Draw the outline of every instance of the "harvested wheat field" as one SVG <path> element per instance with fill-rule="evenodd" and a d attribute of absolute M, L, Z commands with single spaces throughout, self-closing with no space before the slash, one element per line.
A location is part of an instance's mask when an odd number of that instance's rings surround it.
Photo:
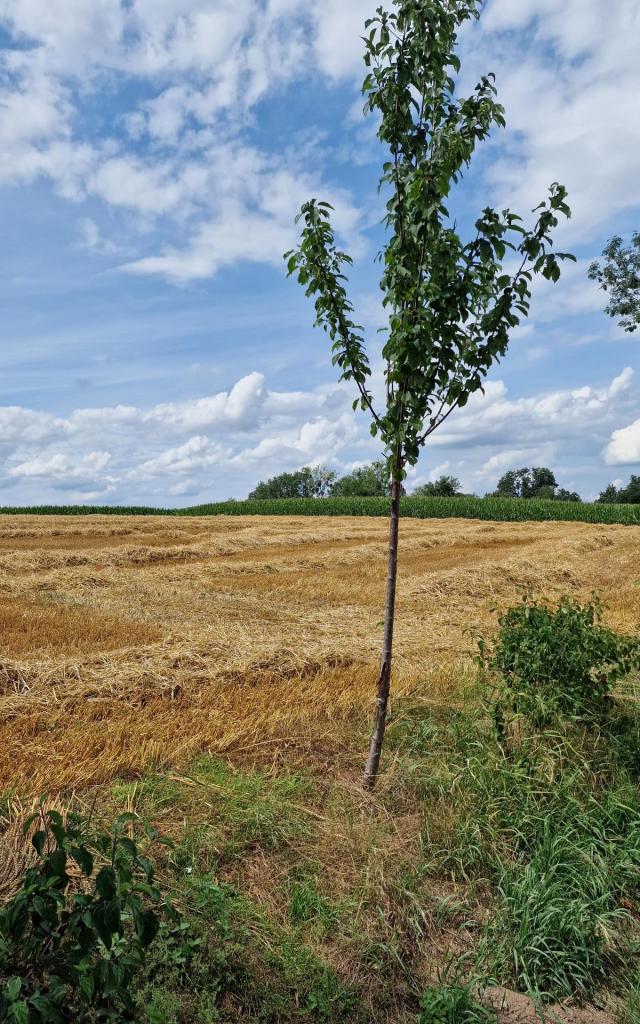
<path fill-rule="evenodd" d="M 343 725 L 371 705 L 382 611 L 386 549 L 386 522 L 377 519 L 245 518 L 82 518 L 14 516 L 0 523 L 0 788 L 27 794 L 74 789 L 155 768 L 180 767 L 200 751 L 268 759 L 282 746 L 308 748 L 334 742 Z M 607 619 L 621 630 L 636 631 L 640 622 L 640 528 L 566 523 L 492 523 L 456 520 L 402 522 L 395 692 L 436 698 L 450 687 L 474 642 L 468 631 L 492 629 L 492 608 L 506 606 L 527 588 L 547 596 L 600 594 L 608 604 Z"/>

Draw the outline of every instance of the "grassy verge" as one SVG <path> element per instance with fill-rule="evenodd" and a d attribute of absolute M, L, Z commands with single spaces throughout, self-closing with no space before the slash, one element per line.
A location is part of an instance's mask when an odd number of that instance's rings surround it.
<path fill-rule="evenodd" d="M 627 979 L 627 966 L 640 947 L 640 726 L 631 701 L 617 701 L 606 722 L 596 726 L 573 725 L 533 732 L 496 733 L 483 695 L 475 689 L 451 705 L 418 700 L 396 707 L 389 733 L 386 771 L 375 799 L 363 796 L 356 774 L 339 766 L 329 778 L 314 762 L 250 771 L 203 755 L 183 774 L 153 774 L 139 782 L 114 784 L 106 801 L 108 814 L 128 809 L 173 837 L 176 846 L 161 866 L 161 875 L 189 924 L 182 941 L 159 941 L 137 993 L 142 1019 L 150 1024 L 207 1024 L 211 1021 L 430 1022 L 490 1019 L 474 998 L 477 985 L 494 983 L 528 994 L 543 1002 L 618 1000 L 620 1021 L 633 1022 L 639 991 Z"/>
<path fill-rule="evenodd" d="M 512 522 L 539 521 L 567 521 L 603 524 L 640 525 L 640 505 L 609 505 L 532 499 L 526 500 L 463 497 L 453 498 L 427 498 L 410 496 L 403 499 L 402 515 L 412 518 L 460 518 Z M 293 499 L 250 501 L 232 501 L 208 504 L 182 509 L 163 509 L 143 507 L 107 506 L 45 506 L 0 508 L 0 514 L 77 515 L 135 515 L 206 516 L 229 515 L 279 515 L 385 517 L 389 512 L 389 501 L 384 498 L 336 498 L 318 499 Z"/>
<path fill-rule="evenodd" d="M 389 732 L 386 769 L 374 799 L 363 794 L 356 771 L 346 761 L 328 775 L 324 762 L 280 760 L 270 768 L 237 767 L 204 754 L 182 773 L 151 773 L 138 781 L 118 781 L 98 794 L 99 813 L 107 821 L 126 811 L 172 838 L 175 847 L 156 852 L 160 880 L 184 918 L 180 933 L 162 933 L 153 946 L 135 991 L 140 1024 L 175 1024 L 324 1022 L 410 1024 L 489 1024 L 495 1017 L 477 1001 L 484 984 L 497 984 L 532 995 L 539 1002 L 615 1000 L 620 1024 L 636 1024 L 639 986 L 626 970 L 640 948 L 640 727 L 631 702 L 617 701 L 605 724 L 497 734 L 482 693 L 475 690 L 441 705 L 426 697 L 396 705 Z M 354 749 L 366 739 L 366 723 L 353 735 Z"/>

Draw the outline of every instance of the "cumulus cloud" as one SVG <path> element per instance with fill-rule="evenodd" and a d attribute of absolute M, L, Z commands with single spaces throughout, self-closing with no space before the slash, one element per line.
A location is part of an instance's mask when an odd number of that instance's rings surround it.
<path fill-rule="evenodd" d="M 608 465 L 640 465 L 640 418 L 623 428 L 614 431 L 606 449 L 605 460 Z"/>
<path fill-rule="evenodd" d="M 101 480 L 109 484 L 113 482 L 106 477 L 105 471 L 112 458 L 111 453 L 94 451 L 84 454 L 78 454 L 58 452 L 48 455 L 36 456 L 9 466 L 6 474 L 11 478 L 33 480 L 43 480 L 56 489 L 69 489 L 77 488 L 78 484 L 88 484 Z"/>
<path fill-rule="evenodd" d="M 473 43 L 473 69 L 483 65 L 496 72 L 501 102 L 506 106 L 509 131 L 504 139 L 508 149 L 505 157 L 495 160 L 490 174 L 501 197 L 521 208 L 538 201 L 551 181 L 558 180 L 567 186 L 575 219 L 565 228 L 565 238 L 585 237 L 585 232 L 609 224 L 617 212 L 637 205 L 637 181 L 640 174 L 640 151 L 637 144 L 639 69 L 637 54 L 640 11 L 635 0 L 568 0 L 560 5 L 551 0 L 490 0 Z"/>
<path fill-rule="evenodd" d="M 338 459 L 345 447 L 359 439 L 347 389 L 337 386 L 290 392 L 270 390 L 263 374 L 255 372 L 243 377 L 227 390 L 181 402 L 163 403 L 147 407 L 117 405 L 110 407 L 76 409 L 65 417 L 19 407 L 0 408 L 0 450 L 5 454 L 0 466 L 0 485 L 17 487 L 28 496 L 32 485 L 40 496 L 50 490 L 73 490 L 75 495 L 91 493 L 128 501 L 156 494 L 178 498 L 212 488 L 212 470 L 223 497 L 249 489 L 255 475 Z M 91 447 L 107 441 L 109 451 Z"/>
<path fill-rule="evenodd" d="M 221 445 L 210 441 L 207 436 L 194 436 L 182 445 L 167 449 L 157 456 L 142 463 L 131 471 L 134 477 L 143 477 L 162 476 L 174 474 L 190 473 L 197 469 L 205 469 L 229 459 L 230 452 Z"/>
<path fill-rule="evenodd" d="M 306 465 L 328 463 L 341 472 L 379 456 L 379 446 L 371 439 L 365 419 L 351 413 L 352 391 L 344 385 L 323 386 L 307 391 L 271 390 L 264 375 L 254 371 L 223 392 L 174 403 L 77 409 L 65 416 L 16 407 L 0 409 L 0 486 L 11 486 L 21 502 L 42 501 L 64 488 L 74 500 L 89 500 L 88 493 L 109 501 L 166 504 L 197 493 L 204 499 L 244 496 L 259 479 Z M 630 423 L 639 402 L 633 371 L 626 367 L 607 384 L 543 392 L 513 399 L 504 381 L 491 381 L 431 439 L 419 467 L 412 472 L 412 484 L 449 472 L 461 478 L 465 489 L 489 485 L 506 469 L 526 464 L 547 464 L 558 468 L 558 462 L 587 465 L 591 475 L 607 465 L 640 465 L 640 419 Z"/>
<path fill-rule="evenodd" d="M 435 446 L 479 446 L 503 439 L 505 435 L 519 443 L 513 447 L 527 447 L 578 435 L 584 432 L 606 428 L 620 413 L 620 406 L 612 403 L 613 397 L 618 401 L 631 392 L 635 374 L 629 366 L 615 377 L 607 387 L 596 389 L 589 386 L 557 390 L 513 400 L 509 398 L 504 382 L 489 382 L 483 394 L 477 393 L 459 415 L 452 417 L 442 429 L 433 436 L 431 443 Z"/>
<path fill-rule="evenodd" d="M 336 203 L 338 230 L 351 231 L 357 249 L 359 212 L 350 197 L 323 180 L 321 173 L 302 173 L 299 146 L 277 158 L 252 146 L 239 130 L 261 98 L 304 74 L 316 60 L 328 75 L 332 74 L 324 32 L 327 19 L 316 20 L 305 4 L 280 0 L 184 0 L 180 3 L 108 0 L 0 0 L 0 25 L 16 45 L 0 51 L 0 72 L 5 82 L 0 91 L 0 136 L 4 157 L 0 171 L 0 184 L 49 178 L 60 193 L 73 200 L 96 198 L 110 208 L 134 211 L 147 227 L 149 219 L 171 218 L 164 245 L 124 264 L 123 269 L 139 274 L 160 274 L 177 283 L 214 275 L 221 267 L 238 261 L 275 262 L 293 239 L 292 220 L 302 200 L 317 189 Z M 97 140 L 82 106 L 106 82 L 129 108 L 112 119 L 105 112 L 103 133 Z M 90 249 L 109 254 L 86 219 L 81 228 Z M 146 99 L 125 91 L 132 77 L 145 82 Z M 344 19 L 337 7 L 329 22 L 340 31 Z M 349 26 L 357 31 L 357 19 L 349 18 Z"/>

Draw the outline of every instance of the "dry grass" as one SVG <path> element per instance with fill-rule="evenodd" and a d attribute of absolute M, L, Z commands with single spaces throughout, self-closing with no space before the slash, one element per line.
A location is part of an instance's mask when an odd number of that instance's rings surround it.
<path fill-rule="evenodd" d="M 12 787 L 26 794 L 74 789 L 154 767 L 180 766 L 201 750 L 271 758 L 280 745 L 332 749 L 371 700 L 379 640 L 384 583 L 386 524 L 379 520 L 284 518 L 141 519 L 93 517 L 82 520 L 15 516 L 0 523 L 0 790 Z M 640 619 L 640 529 L 567 523 L 499 524 L 457 520 L 431 521 L 406 520 L 402 525 L 396 692 L 429 691 L 430 682 L 449 673 L 473 644 L 465 629 L 490 629 L 492 607 L 508 605 L 527 587 L 551 596 L 566 592 L 586 596 L 596 589 L 609 604 L 609 620 L 621 629 L 637 630 Z"/>

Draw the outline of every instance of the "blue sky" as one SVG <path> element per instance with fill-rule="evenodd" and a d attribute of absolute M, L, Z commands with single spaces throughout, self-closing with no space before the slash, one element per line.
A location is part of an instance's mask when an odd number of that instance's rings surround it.
<path fill-rule="evenodd" d="M 361 28 L 377 0 L 85 0 L 0 0 L 0 304 L 0 503 L 88 502 L 178 505 L 245 495 L 257 480 L 307 463 L 326 463 L 341 472 L 378 455 L 364 419 L 352 417 L 350 388 L 337 384 L 325 335 L 313 329 L 313 309 L 284 273 L 281 253 L 295 243 L 294 217 L 302 201 L 314 194 L 332 201 L 341 243 L 356 257 L 350 292 L 370 340 L 374 368 L 381 315 L 375 255 L 383 240 L 377 183 L 381 156 L 372 121 L 361 118 Z M 416 484 L 445 472 L 459 476 L 466 490 L 485 493 L 507 467 L 536 464 L 553 465 L 560 483 L 592 498 L 607 483 L 640 471 L 640 335 L 625 335 L 602 311 L 605 300 L 585 271 L 610 236 L 640 228 L 640 11 L 636 0 L 488 0 L 481 21 L 463 32 L 462 94 L 486 71 L 494 70 L 509 126 L 484 149 L 456 200 L 455 213 L 466 226 L 487 202 L 528 214 L 556 179 L 568 186 L 574 216 L 557 241 L 579 257 L 557 286 L 537 286 L 529 324 L 516 331 L 504 363 L 493 370 L 486 390 L 433 437 L 409 483 Z"/>

